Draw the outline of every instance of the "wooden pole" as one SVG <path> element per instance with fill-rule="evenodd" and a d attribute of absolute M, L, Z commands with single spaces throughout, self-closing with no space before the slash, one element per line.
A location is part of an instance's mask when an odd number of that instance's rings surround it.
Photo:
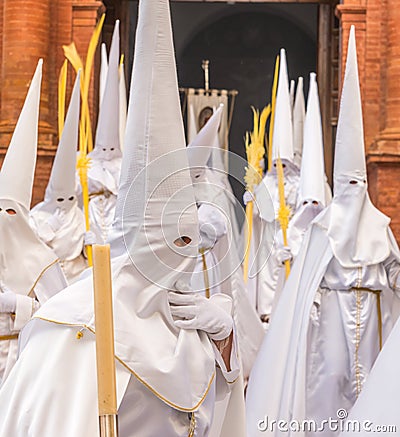
<path fill-rule="evenodd" d="M 98 402 L 100 433 L 100 437 L 118 437 L 117 418 L 116 381 L 114 350 L 114 328 L 113 319 L 112 296 L 111 268 L 110 257 L 110 245 L 96 245 L 93 245 L 93 270 L 94 292 L 95 325 L 96 339 L 97 382 L 98 386 Z"/>

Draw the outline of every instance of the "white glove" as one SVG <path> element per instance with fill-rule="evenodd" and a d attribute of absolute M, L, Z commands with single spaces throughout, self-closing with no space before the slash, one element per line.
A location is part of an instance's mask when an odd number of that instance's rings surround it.
<path fill-rule="evenodd" d="M 90 246 L 96 244 L 96 236 L 94 232 L 89 230 L 84 233 L 84 245 L 86 246 Z"/>
<path fill-rule="evenodd" d="M 207 204 L 201 204 L 198 210 L 198 216 L 200 236 L 199 247 L 201 249 L 209 249 L 213 247 L 219 239 L 227 233 L 227 221 L 225 217 L 215 206 Z"/>
<path fill-rule="evenodd" d="M 248 202 L 256 200 L 254 199 L 254 195 L 248 191 L 245 191 L 244 195 L 243 196 L 243 201 L 244 205 L 247 205 Z"/>
<path fill-rule="evenodd" d="M 279 264 L 283 265 L 286 261 L 292 261 L 293 257 L 291 250 L 289 246 L 280 246 L 282 247 L 278 247 L 275 253 L 275 256 L 278 263 Z"/>
<path fill-rule="evenodd" d="M 14 313 L 16 309 L 16 294 L 14 293 L 7 287 L 2 283 L 0 283 L 0 290 L 1 288 L 0 297 L 0 313 Z"/>
<path fill-rule="evenodd" d="M 53 215 L 48 218 L 47 222 L 51 229 L 55 232 L 59 229 L 65 220 L 65 213 L 62 209 L 57 209 Z"/>
<path fill-rule="evenodd" d="M 218 294 L 214 295 L 209 299 L 199 294 L 193 292 L 187 293 L 174 292 L 170 291 L 168 297 L 172 316 L 178 318 L 174 323 L 178 328 L 185 329 L 201 330 L 206 332 L 212 340 L 222 340 L 228 337 L 232 331 L 233 327 L 233 321 L 231 315 L 216 302 L 220 298 Z M 223 295 L 223 297 L 229 299 L 228 296 Z"/>

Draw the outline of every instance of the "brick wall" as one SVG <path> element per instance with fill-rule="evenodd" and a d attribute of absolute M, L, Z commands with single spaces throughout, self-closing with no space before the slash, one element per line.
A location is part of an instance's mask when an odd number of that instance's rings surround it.
<path fill-rule="evenodd" d="M 1 58 L 0 73 L 0 161 L 2 161 L 24 101 L 29 84 L 39 58 L 44 58 L 40 112 L 38 158 L 32 204 L 42 201 L 47 183 L 58 141 L 57 128 L 57 97 L 58 77 L 64 58 L 62 45 L 68 45 L 74 40 L 80 54 L 84 58 L 90 38 L 100 13 L 104 10 L 103 2 L 96 0 L 0 0 L 0 54 Z M 67 96 L 67 104 L 75 75 L 70 66 Z M 96 102 L 94 90 L 95 85 L 92 81 L 92 88 L 90 94 L 90 104 L 94 114 Z"/>

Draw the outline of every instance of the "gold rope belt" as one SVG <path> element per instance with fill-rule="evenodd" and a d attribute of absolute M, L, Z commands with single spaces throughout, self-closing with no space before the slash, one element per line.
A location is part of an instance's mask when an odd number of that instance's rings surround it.
<path fill-rule="evenodd" d="M 381 299 L 381 290 L 375 290 L 364 287 L 352 287 L 351 290 L 356 291 L 363 291 L 372 293 L 376 295 L 377 311 L 378 322 L 378 326 L 379 346 L 380 350 L 382 349 L 383 337 L 383 325 L 382 320 Z"/>
<path fill-rule="evenodd" d="M 9 335 L 0 335 L 0 341 L 4 341 L 18 339 L 19 334 L 13 334 Z"/>
<path fill-rule="evenodd" d="M 209 278 L 206 260 L 205 254 L 205 250 L 207 249 L 199 249 L 199 253 L 200 253 L 202 257 L 203 273 L 204 280 L 205 286 L 205 292 L 206 298 L 210 298 L 210 291 Z"/>
<path fill-rule="evenodd" d="M 91 199 L 98 196 L 103 195 L 107 198 L 111 196 L 112 193 L 110 191 L 106 190 L 102 190 L 97 192 L 91 193 L 89 195 L 89 199 Z"/>

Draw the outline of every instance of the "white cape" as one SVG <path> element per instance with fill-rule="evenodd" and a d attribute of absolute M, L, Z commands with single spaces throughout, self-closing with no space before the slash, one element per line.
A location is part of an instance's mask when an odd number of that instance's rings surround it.
<path fill-rule="evenodd" d="M 307 335 L 311 309 L 313 304 L 315 295 L 328 264 L 332 257 L 329 241 L 324 231 L 316 225 L 312 225 L 306 235 L 301 249 L 276 307 L 273 320 L 265 337 L 250 376 L 247 392 L 247 401 L 246 408 L 248 436 L 278 436 L 282 434 L 275 429 L 262 430 L 266 420 L 305 420 L 305 408 L 307 349 Z M 309 251 L 317 255 L 312 257 L 306 256 Z M 303 437 L 305 433 L 297 432 L 296 437 Z"/>

